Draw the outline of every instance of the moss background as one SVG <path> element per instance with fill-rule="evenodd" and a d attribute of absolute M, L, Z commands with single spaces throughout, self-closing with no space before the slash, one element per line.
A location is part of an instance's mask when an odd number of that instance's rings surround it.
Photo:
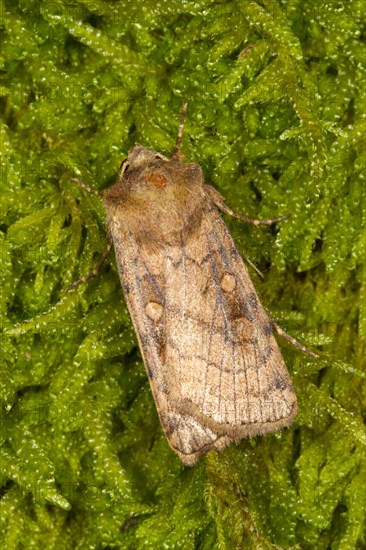
<path fill-rule="evenodd" d="M 1 359 L 1 544 L 3 548 L 88 549 L 113 548 L 217 549 L 260 548 L 349 549 L 365 547 L 365 430 L 362 422 L 365 388 L 362 360 L 365 350 L 365 126 L 366 94 L 365 10 L 363 1 L 283 0 L 229 2 L 157 0 L 140 2 L 89 0 L 71 2 L 26 0 L 2 3 L 1 102 Z M 98 198 L 84 192 L 70 180 L 77 175 L 92 187 L 103 189 L 115 181 L 119 165 L 135 141 L 168 155 L 173 149 L 183 97 L 189 101 L 183 148 L 187 160 L 200 163 L 207 181 L 216 184 L 231 207 L 251 217 L 267 218 L 291 212 L 291 219 L 272 228 L 254 228 L 226 219 L 241 251 L 266 274 L 263 281 L 249 268 L 265 307 L 286 331 L 321 352 L 321 360 L 314 361 L 283 341 L 279 342 L 298 393 L 300 414 L 291 429 L 231 446 L 220 455 L 209 453 L 193 468 L 184 468 L 163 435 L 122 294 L 113 254 L 99 277 L 67 294 L 62 289 L 91 269 L 106 246 L 103 209 Z"/>

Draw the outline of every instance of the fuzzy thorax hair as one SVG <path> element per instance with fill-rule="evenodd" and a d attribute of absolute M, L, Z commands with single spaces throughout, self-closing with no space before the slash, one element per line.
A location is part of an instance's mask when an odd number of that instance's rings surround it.
<path fill-rule="evenodd" d="M 117 183 L 106 191 L 104 197 L 104 203 L 110 218 L 113 218 L 118 210 L 120 216 L 122 210 L 124 230 L 131 234 L 140 245 L 144 244 L 155 248 L 165 244 L 176 244 L 182 237 L 186 238 L 200 223 L 203 211 L 208 201 L 205 192 L 202 171 L 198 165 L 191 163 L 184 163 L 177 159 L 168 159 L 139 145 L 135 145 L 130 151 L 127 158 L 122 165 Z"/>

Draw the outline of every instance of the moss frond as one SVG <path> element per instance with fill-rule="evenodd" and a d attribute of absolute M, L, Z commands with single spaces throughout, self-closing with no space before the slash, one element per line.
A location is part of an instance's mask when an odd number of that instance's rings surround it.
<path fill-rule="evenodd" d="M 365 546 L 364 452 L 366 300 L 365 269 L 365 71 L 364 6 L 360 0 L 246 0 L 239 2 L 147 1 L 141 2 L 88 0 L 45 2 L 2 2 L 1 111 L 0 319 L 1 323 L 0 394 L 2 408 L 1 471 L 1 538 L 7 548 L 69 548 L 304 548 L 346 550 Z M 263 281 L 250 271 L 264 305 L 285 329 L 306 344 L 318 348 L 322 359 L 313 362 L 285 343 L 280 344 L 299 397 L 299 415 L 291 429 L 229 447 L 219 455 L 209 453 L 194 469 L 185 469 L 169 447 L 161 429 L 122 293 L 113 256 L 97 278 L 65 295 L 64 288 L 92 269 L 106 246 L 104 211 L 97 197 L 89 197 L 70 180 L 77 176 L 96 189 L 104 189 L 116 180 L 119 165 L 135 141 L 168 155 L 173 149 L 182 99 L 189 101 L 183 148 L 186 160 L 201 164 L 206 180 L 218 186 L 230 207 L 251 217 L 264 218 L 290 213 L 292 218 L 271 229 L 248 228 L 234 220 L 226 220 L 240 250 L 266 274 Z"/>

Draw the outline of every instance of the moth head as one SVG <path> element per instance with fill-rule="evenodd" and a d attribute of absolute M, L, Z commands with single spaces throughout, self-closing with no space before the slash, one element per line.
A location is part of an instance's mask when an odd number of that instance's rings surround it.
<path fill-rule="evenodd" d="M 157 210 L 167 213 L 180 212 L 179 217 L 183 209 L 187 209 L 187 202 L 192 203 L 192 208 L 188 208 L 188 212 L 202 201 L 204 196 L 204 185 L 202 171 L 198 165 L 191 163 L 185 163 L 174 157 L 170 159 L 159 153 L 151 151 L 137 144 L 129 151 L 127 158 L 121 164 L 118 181 L 104 193 L 104 202 L 107 208 L 111 207 L 115 208 L 119 206 L 146 215 L 147 211 L 156 213 L 157 219 L 162 216 L 157 214 Z"/>
<path fill-rule="evenodd" d="M 144 243 L 155 247 L 164 242 L 172 242 L 180 238 L 182 232 L 194 227 L 201 217 L 204 204 L 206 200 L 202 171 L 198 165 L 191 163 L 183 163 L 180 158 L 174 156 L 170 159 L 159 153 L 151 151 L 137 144 L 129 152 L 127 157 L 121 164 L 118 181 L 105 192 L 103 200 L 110 219 L 123 218 L 123 224 L 139 243 Z"/>
<path fill-rule="evenodd" d="M 151 151 L 140 145 L 136 144 L 129 152 L 127 157 L 121 164 L 119 175 L 119 183 L 125 182 L 127 187 L 133 188 L 136 190 L 145 184 L 148 188 L 150 184 L 158 188 L 162 188 L 166 186 L 168 182 L 166 173 L 164 176 L 164 164 L 170 161 L 168 158 L 159 153 Z"/>
<path fill-rule="evenodd" d="M 124 162 L 129 165 L 132 169 L 144 166 L 150 163 L 158 160 L 167 162 L 169 159 L 160 153 L 152 151 L 138 144 L 136 144 L 133 148 L 129 150 L 128 155 Z"/>

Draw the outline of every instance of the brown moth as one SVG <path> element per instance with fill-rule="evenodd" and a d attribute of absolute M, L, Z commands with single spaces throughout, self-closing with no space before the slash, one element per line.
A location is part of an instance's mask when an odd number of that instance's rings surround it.
<path fill-rule="evenodd" d="M 232 441 L 239 442 L 242 438 L 274 431 L 289 425 L 297 415 L 297 400 L 292 383 L 272 331 L 273 323 L 261 305 L 245 265 L 220 215 L 219 209 L 254 224 L 268 224 L 281 219 L 258 221 L 247 219 L 232 212 L 215 189 L 205 183 L 199 165 L 183 162 L 179 147 L 182 135 L 184 113 L 173 157 L 169 158 L 136 144 L 129 152 L 121 167 L 117 183 L 103 192 L 103 199 L 121 281 L 129 310 L 135 329 L 161 423 L 171 447 L 186 465 L 193 465 L 202 454 L 212 449 L 221 450 Z"/>

